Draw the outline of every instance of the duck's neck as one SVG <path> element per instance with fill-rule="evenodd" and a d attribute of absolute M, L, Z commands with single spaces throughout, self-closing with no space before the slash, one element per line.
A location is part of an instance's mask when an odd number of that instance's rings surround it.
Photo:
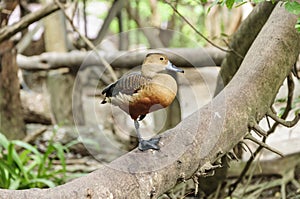
<path fill-rule="evenodd" d="M 157 75 L 161 73 L 164 73 L 164 68 L 162 68 L 162 66 L 155 64 L 146 64 L 142 65 L 142 67 L 141 74 L 146 77 L 150 78 L 154 78 Z"/>

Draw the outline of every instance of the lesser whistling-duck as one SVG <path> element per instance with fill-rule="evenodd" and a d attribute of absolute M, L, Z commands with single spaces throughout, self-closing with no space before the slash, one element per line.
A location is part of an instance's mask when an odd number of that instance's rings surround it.
<path fill-rule="evenodd" d="M 147 140 L 142 139 L 139 130 L 139 125 L 138 121 L 142 120 L 145 116 L 149 113 L 168 106 L 171 104 L 175 97 L 177 92 L 177 84 L 175 80 L 167 71 L 184 72 L 183 70 L 176 67 L 169 61 L 166 55 L 159 53 L 152 53 L 147 55 L 142 65 L 141 72 L 132 72 L 122 77 L 114 83 L 106 87 L 101 93 L 106 95 L 102 103 L 103 104 L 109 102 L 119 107 L 124 111 L 129 114 L 134 121 L 136 131 L 139 143 L 139 149 L 143 151 L 150 149 L 159 150 L 158 142 L 160 138 L 154 138 Z"/>

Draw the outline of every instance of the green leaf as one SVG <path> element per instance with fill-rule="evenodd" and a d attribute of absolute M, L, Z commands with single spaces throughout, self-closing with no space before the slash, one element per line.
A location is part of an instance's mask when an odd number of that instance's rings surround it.
<path fill-rule="evenodd" d="M 9 142 L 5 136 L 1 133 L 0 134 L 0 145 L 2 145 L 6 150 L 8 148 Z"/>
<path fill-rule="evenodd" d="M 15 179 L 17 180 L 12 180 L 8 189 L 15 190 L 17 190 L 19 188 L 21 180 L 19 179 Z"/>
<path fill-rule="evenodd" d="M 265 1 L 266 0 L 253 0 L 253 3 L 257 4 Z"/>
<path fill-rule="evenodd" d="M 14 160 L 13 156 L 15 155 L 13 155 L 15 151 L 14 150 L 14 144 L 10 142 L 8 146 L 8 147 L 7 151 L 8 149 L 7 160 L 8 164 L 11 165 L 13 164 L 13 158 Z"/>
<path fill-rule="evenodd" d="M 42 178 L 38 178 L 34 179 L 30 180 L 31 181 L 27 184 L 25 185 L 27 186 L 31 184 L 40 183 L 44 184 L 45 185 L 50 188 L 52 188 L 56 186 L 55 183 L 54 183 L 50 180 L 49 180 Z M 45 186 L 39 186 L 41 188 Z"/>
<path fill-rule="evenodd" d="M 300 14 L 300 3 L 299 3 L 296 1 L 289 1 L 285 3 L 285 7 L 288 12 L 289 10 L 289 12 L 297 15 Z"/>
<path fill-rule="evenodd" d="M 63 169 L 63 171 L 66 171 L 66 164 L 65 159 L 64 148 L 65 150 L 64 146 L 63 146 L 59 143 L 55 143 L 54 146 L 55 147 L 57 151 L 57 155 L 62 165 Z"/>
<path fill-rule="evenodd" d="M 233 0 L 226 0 L 226 2 L 225 2 L 227 7 L 230 9 L 234 6 L 232 5 L 236 2 Z"/>
<path fill-rule="evenodd" d="M 19 140 L 15 140 L 11 142 L 15 143 L 14 144 L 24 148 L 28 150 L 37 155 L 41 155 L 39 151 L 33 146 L 25 142 Z"/>

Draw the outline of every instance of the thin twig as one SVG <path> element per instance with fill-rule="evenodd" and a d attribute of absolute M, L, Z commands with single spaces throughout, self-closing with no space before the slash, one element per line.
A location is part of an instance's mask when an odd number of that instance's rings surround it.
<path fill-rule="evenodd" d="M 254 122 L 251 126 L 250 124 L 251 129 L 255 131 L 259 136 L 262 136 L 266 137 L 267 136 L 267 132 L 263 129 L 255 122 L 255 124 Z"/>
<path fill-rule="evenodd" d="M 242 146 L 244 150 L 246 150 L 243 145 L 245 145 L 249 151 L 252 157 L 253 156 L 254 156 L 252 151 L 250 147 L 248 146 L 246 142 L 242 141 L 240 141 L 241 145 Z"/>
<path fill-rule="evenodd" d="M 237 187 L 237 186 L 242 180 L 248 171 L 252 163 L 263 147 L 260 144 L 259 146 L 255 152 L 251 155 L 244 168 L 239 176 L 239 177 L 234 183 L 229 186 L 229 191 L 228 195 L 231 196 L 233 192 L 234 192 Z M 262 141 L 264 142 L 266 138 L 265 136 Z"/>
<path fill-rule="evenodd" d="M 295 87 L 293 79 L 292 74 L 289 74 L 287 77 L 287 78 L 288 96 L 285 109 L 281 117 L 282 119 L 286 119 L 289 113 L 292 108 L 292 104 L 294 92 L 294 87 Z M 278 125 L 280 124 L 279 122 L 275 121 L 275 122 L 272 127 L 271 127 L 267 133 L 269 135 L 273 133 Z M 275 114 L 275 112 L 272 107 L 271 107 L 269 112 L 274 111 Z"/>
<path fill-rule="evenodd" d="M 237 52 L 232 49 L 226 49 L 219 46 L 214 43 L 206 37 L 200 32 L 199 32 L 195 26 L 188 21 L 190 20 L 188 20 L 178 11 L 176 7 L 171 4 L 172 3 L 167 0 L 164 1 L 172 8 L 174 12 L 178 14 L 194 31 L 201 37 L 210 44 L 215 47 L 223 51 L 228 52 L 232 52 L 238 56 L 239 57 L 243 59 L 244 57 Z"/>
<path fill-rule="evenodd" d="M 79 35 L 82 39 L 88 46 L 90 48 L 94 51 L 95 51 L 97 56 L 99 57 L 101 62 L 102 62 L 106 69 L 108 69 L 109 72 L 113 80 L 113 81 L 117 81 L 117 77 L 113 69 L 109 63 L 98 53 L 98 51 L 92 42 L 85 36 L 80 32 L 74 24 L 72 20 L 68 15 L 65 10 L 64 6 L 57 0 L 55 0 L 55 2 L 59 7 L 62 11 L 66 18 L 69 22 L 75 32 L 79 34 Z"/>
<path fill-rule="evenodd" d="M 248 139 L 260 145 L 259 146 L 257 149 L 249 159 L 246 164 L 239 177 L 234 183 L 230 185 L 229 190 L 229 191 L 228 195 L 231 196 L 233 192 L 234 192 L 237 187 L 237 186 L 242 180 L 248 171 L 252 163 L 256 157 L 263 148 L 265 148 L 281 156 L 283 156 L 283 154 L 275 149 L 274 149 L 270 147 L 266 144 L 265 145 L 266 137 L 264 137 L 262 141 L 260 141 L 254 138 L 252 135 L 248 134 L 245 138 L 246 139 Z"/>
<path fill-rule="evenodd" d="M 300 118 L 300 113 L 296 114 L 294 119 L 290 121 L 287 121 L 279 117 L 271 111 L 270 111 L 267 113 L 268 115 L 269 116 L 278 123 L 286 127 L 290 128 L 296 125 L 298 122 Z"/>
<path fill-rule="evenodd" d="M 28 27 L 28 26 L 36 21 L 38 21 L 44 17 L 45 17 L 59 9 L 59 8 L 56 4 L 50 3 L 52 4 L 47 5 L 44 7 L 21 18 L 19 21 L 11 25 L 4 27 L 0 29 L 0 42 L 4 41 L 4 40 L 9 38 L 12 36 Z"/>
<path fill-rule="evenodd" d="M 199 177 L 196 175 L 195 174 L 192 178 L 195 186 L 195 190 L 194 195 L 197 196 L 198 192 L 199 184 L 199 180 L 198 182 Z"/>
<path fill-rule="evenodd" d="M 277 154 L 282 157 L 284 157 L 284 155 L 279 151 L 278 150 L 271 147 L 262 141 L 258 140 L 251 135 L 252 134 L 247 134 L 245 137 L 245 139 L 248 139 L 265 148 Z"/>

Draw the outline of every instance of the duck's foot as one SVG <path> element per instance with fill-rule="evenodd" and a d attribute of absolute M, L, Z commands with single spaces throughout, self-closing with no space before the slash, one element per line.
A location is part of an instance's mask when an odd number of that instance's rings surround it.
<path fill-rule="evenodd" d="M 161 148 L 158 145 L 160 138 L 152 138 L 148 140 L 141 140 L 139 143 L 139 147 L 138 145 L 139 150 L 143 151 L 151 149 L 158 150 Z"/>

